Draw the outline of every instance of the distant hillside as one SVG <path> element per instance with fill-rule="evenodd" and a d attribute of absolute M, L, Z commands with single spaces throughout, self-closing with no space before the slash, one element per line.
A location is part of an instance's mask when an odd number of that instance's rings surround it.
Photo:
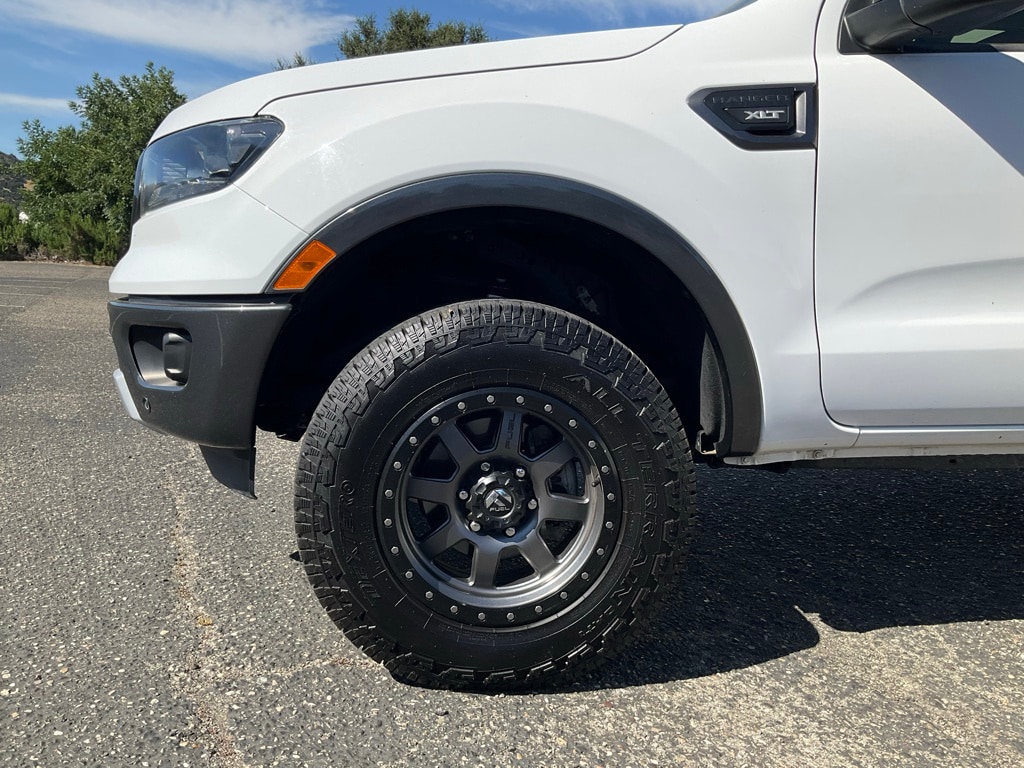
<path fill-rule="evenodd" d="M 17 160 L 15 156 L 6 153 L 0 152 L 0 203 L 8 203 L 18 207 L 26 178 L 19 174 L 15 173 L 13 167 Z"/>

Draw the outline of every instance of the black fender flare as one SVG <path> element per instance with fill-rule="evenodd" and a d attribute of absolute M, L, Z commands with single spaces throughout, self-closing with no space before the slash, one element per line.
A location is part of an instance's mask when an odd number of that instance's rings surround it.
<path fill-rule="evenodd" d="M 717 444 L 719 456 L 754 454 L 761 437 L 763 411 L 761 385 L 752 345 L 739 313 L 721 281 L 700 254 L 670 225 L 635 203 L 601 189 L 569 179 L 537 174 L 508 172 L 478 172 L 440 177 L 412 183 L 376 196 L 345 211 L 315 232 L 308 242 L 317 239 L 341 255 L 369 239 L 397 225 L 433 214 L 480 207 L 520 207 L 568 215 L 603 226 L 634 242 L 667 266 L 698 304 L 708 324 L 722 362 L 726 395 L 728 431 Z M 266 289 L 271 292 L 278 275 L 274 276 Z"/>

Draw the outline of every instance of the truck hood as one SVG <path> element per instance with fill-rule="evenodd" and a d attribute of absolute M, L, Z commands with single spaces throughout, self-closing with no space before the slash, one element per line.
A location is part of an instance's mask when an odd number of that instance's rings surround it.
<path fill-rule="evenodd" d="M 170 114 L 158 128 L 153 139 L 202 123 L 257 115 L 275 100 L 303 93 L 428 78 L 533 67 L 538 67 L 620 59 L 640 53 L 664 40 L 682 27 L 677 25 L 518 40 L 462 46 L 354 59 L 275 72 L 238 82 L 192 100 Z"/>

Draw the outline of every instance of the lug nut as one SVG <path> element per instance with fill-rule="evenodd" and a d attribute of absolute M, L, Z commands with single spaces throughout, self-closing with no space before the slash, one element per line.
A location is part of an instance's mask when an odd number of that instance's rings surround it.
<path fill-rule="evenodd" d="M 470 494 L 469 493 L 469 492 L 465 490 L 461 490 L 458 495 L 460 499 L 464 501 L 469 499 Z"/>
<path fill-rule="evenodd" d="M 518 468 L 515 470 L 515 474 L 518 478 L 523 479 L 526 475 L 526 470 L 522 468 Z"/>
<path fill-rule="evenodd" d="M 505 532 L 506 536 L 511 537 L 515 536 L 516 532 L 516 529 L 512 527 L 508 527 Z"/>
<path fill-rule="evenodd" d="M 480 468 L 482 472 L 490 472 L 491 470 L 491 465 L 487 462 L 483 462 L 485 463 L 482 463 Z"/>
<path fill-rule="evenodd" d="M 470 529 L 474 532 L 479 532 L 481 529 L 481 524 L 475 521 L 471 521 L 469 525 Z"/>
<path fill-rule="evenodd" d="M 537 500 L 535 499 L 530 499 L 528 503 L 528 508 L 532 510 L 536 510 L 539 506 Z"/>

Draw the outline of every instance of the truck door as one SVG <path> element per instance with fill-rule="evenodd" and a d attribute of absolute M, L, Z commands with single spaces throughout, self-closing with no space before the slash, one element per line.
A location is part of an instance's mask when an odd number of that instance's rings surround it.
<path fill-rule="evenodd" d="M 870 53 L 857 46 L 843 29 L 843 15 L 871 4 L 868 0 L 827 0 L 823 10 L 816 43 L 820 108 L 815 258 L 816 310 L 821 358 L 821 383 L 826 410 L 835 421 L 852 427 L 1024 425 L 1024 11 L 953 35 L 916 39 L 893 53 Z"/>

